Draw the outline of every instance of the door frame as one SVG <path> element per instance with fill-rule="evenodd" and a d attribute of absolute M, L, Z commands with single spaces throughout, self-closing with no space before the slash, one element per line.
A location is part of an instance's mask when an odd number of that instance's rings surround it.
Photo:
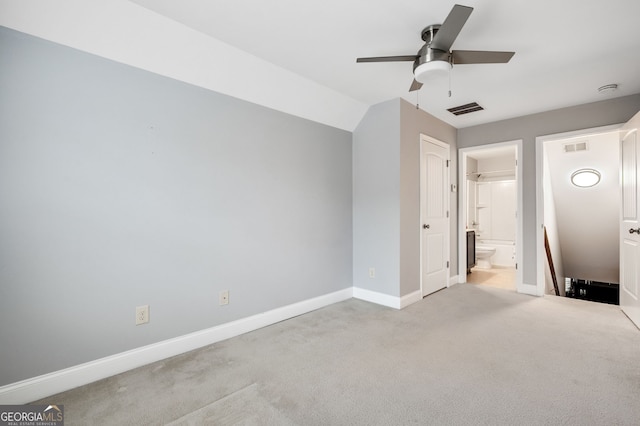
<path fill-rule="evenodd" d="M 624 123 L 609 125 L 552 134 L 536 137 L 536 244 L 536 281 L 535 290 L 532 294 L 542 297 L 545 293 L 545 266 L 546 258 L 544 244 L 544 188 L 543 184 L 544 162 L 544 154 L 545 144 L 559 140 L 563 140 L 575 138 L 580 139 L 605 133 L 610 133 L 614 132 L 622 127 Z"/>
<path fill-rule="evenodd" d="M 449 171 L 446 174 L 446 181 L 444 184 L 446 193 L 450 195 L 451 181 L 451 149 L 449 144 L 427 135 L 420 133 L 420 164 L 419 205 L 419 218 L 420 248 L 419 252 L 420 260 L 420 298 L 424 297 L 423 284 L 423 267 L 424 261 L 423 244 L 424 234 L 422 231 L 423 211 L 424 183 L 426 179 L 426 172 L 423 161 L 423 157 L 425 153 L 423 147 L 423 142 L 429 142 L 439 146 L 447 150 L 447 159 Z M 446 229 L 447 235 L 445 239 L 445 252 L 447 255 L 447 260 L 451 265 L 451 198 L 449 195 L 446 199 L 446 207 L 449 214 L 447 221 Z M 447 277 L 445 288 L 450 287 L 451 283 L 451 270 L 449 266 Z"/>
<path fill-rule="evenodd" d="M 516 148 L 516 159 L 517 163 L 516 172 L 516 182 L 517 198 L 516 205 L 517 209 L 516 226 L 516 291 L 520 293 L 529 293 L 523 282 L 523 178 L 523 139 L 494 143 L 458 149 L 458 247 L 458 269 L 459 283 L 465 283 L 467 266 L 466 258 L 467 254 L 466 229 L 468 207 L 467 206 L 467 187 L 466 183 L 467 167 L 466 160 L 469 153 L 486 149 L 491 149 L 512 146 Z"/>

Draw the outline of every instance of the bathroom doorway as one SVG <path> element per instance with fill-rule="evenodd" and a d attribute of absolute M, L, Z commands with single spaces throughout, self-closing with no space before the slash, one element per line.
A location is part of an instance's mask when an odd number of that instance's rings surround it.
<path fill-rule="evenodd" d="M 522 172 L 518 164 L 522 164 L 520 157 L 522 153 L 522 141 L 514 141 L 467 148 L 459 150 L 459 219 L 459 270 L 460 282 L 489 286 L 515 291 L 522 285 L 522 272 L 518 266 L 522 264 Z"/>

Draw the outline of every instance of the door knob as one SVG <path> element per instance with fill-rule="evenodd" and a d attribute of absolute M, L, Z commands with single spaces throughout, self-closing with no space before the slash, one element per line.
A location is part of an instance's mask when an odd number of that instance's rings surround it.
<path fill-rule="evenodd" d="M 640 228 L 636 228 L 638 229 L 629 229 L 629 232 L 630 234 L 637 233 L 640 235 Z"/>
<path fill-rule="evenodd" d="M 423 229 L 429 229 L 430 227 L 430 225 L 428 224 L 423 224 Z M 640 228 L 639 229 L 640 231 Z"/>

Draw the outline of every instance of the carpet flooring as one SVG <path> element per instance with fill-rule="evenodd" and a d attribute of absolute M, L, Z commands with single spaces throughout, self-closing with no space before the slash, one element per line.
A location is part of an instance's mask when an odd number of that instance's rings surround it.
<path fill-rule="evenodd" d="M 640 417 L 640 332 L 616 306 L 550 296 L 538 298 L 485 286 L 460 284 L 436 293 L 400 311 L 353 299 L 342 302 L 259 330 L 50 397 L 36 403 L 64 404 L 66 425 L 475 425 L 639 425 Z"/>

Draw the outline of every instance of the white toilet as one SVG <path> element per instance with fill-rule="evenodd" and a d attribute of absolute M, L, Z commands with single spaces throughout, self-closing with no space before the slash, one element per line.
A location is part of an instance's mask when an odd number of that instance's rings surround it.
<path fill-rule="evenodd" d="M 492 269 L 491 258 L 496 252 L 496 248 L 487 246 L 480 245 L 476 245 L 476 267 L 483 269 Z"/>

